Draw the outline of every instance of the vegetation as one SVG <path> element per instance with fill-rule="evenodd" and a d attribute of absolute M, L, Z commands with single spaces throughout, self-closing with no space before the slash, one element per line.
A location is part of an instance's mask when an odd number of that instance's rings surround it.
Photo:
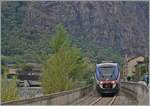
<path fill-rule="evenodd" d="M 2 54 L 4 58 L 3 59 L 5 62 L 5 59 L 7 63 L 17 63 L 36 62 L 42 62 L 42 60 L 45 60 L 46 56 L 47 55 L 55 51 L 50 48 L 51 45 L 56 46 L 56 50 L 58 45 L 53 45 L 53 43 L 49 43 L 49 39 L 51 38 L 50 33 L 46 32 L 40 32 L 29 28 L 24 28 L 23 20 L 26 12 L 26 8 L 27 4 L 26 2 L 16 1 L 18 2 L 12 1 L 14 2 L 2 2 L 2 38 Z M 98 63 L 105 59 L 112 59 L 118 62 L 121 62 L 121 56 L 118 50 L 113 49 L 115 48 L 109 47 L 102 47 L 102 46 L 95 43 L 89 38 L 86 36 L 81 35 L 77 36 L 70 36 L 71 40 L 70 44 L 71 43 L 76 44 L 78 49 L 79 47 L 82 54 L 86 57 L 90 58 L 90 60 L 94 63 Z M 58 42 L 62 43 L 61 41 L 63 41 L 63 35 Z"/>
<path fill-rule="evenodd" d="M 27 31 L 24 27 L 23 22 L 26 10 L 26 8 L 27 2 L 17 1 L 13 1 L 7 2 L 3 1 L 2 4 L 2 33 L 1 41 L 2 49 L 2 55 L 4 56 L 4 60 L 5 60 L 10 63 L 23 63 L 29 61 L 34 61 L 34 63 L 37 59 L 37 56 L 34 55 L 36 54 L 40 55 L 44 53 L 45 54 L 48 52 L 50 52 L 48 46 L 49 48 L 49 42 L 47 39 L 50 37 L 46 35 L 48 34 L 46 33 L 36 33 L 36 31 Z M 43 36 L 40 36 L 41 35 Z M 37 37 L 38 36 L 40 37 Z"/>
<path fill-rule="evenodd" d="M 1 92 L 2 90 L 1 95 L 2 102 L 14 100 L 19 99 L 17 88 L 16 81 L 15 80 L 11 80 L 11 81 L 6 79 L 2 79 L 2 85 Z"/>
<path fill-rule="evenodd" d="M 145 56 L 144 61 L 142 64 L 138 64 L 136 67 L 136 72 L 134 76 L 135 80 L 140 81 L 138 80 L 143 80 L 143 76 L 146 75 L 150 74 L 149 73 L 148 67 L 149 61 L 147 56 L 146 58 Z"/>
<path fill-rule="evenodd" d="M 70 36 L 65 28 L 60 23 L 56 28 L 55 35 L 51 36 L 49 32 L 38 31 L 32 27 L 28 28 L 24 20 L 29 20 L 24 18 L 26 14 L 27 6 L 27 2 L 16 1 L 10 2 L 4 2 L 3 0 L 2 5 L 2 44 L 2 57 L 1 55 L 2 63 L 2 73 L 4 76 L 2 76 L 2 101 L 6 101 L 13 100 L 18 98 L 18 93 L 16 85 L 15 80 L 8 80 L 4 77 L 8 71 L 6 65 L 9 64 L 16 64 L 22 67 L 22 72 L 29 73 L 32 71 L 32 67 L 24 63 L 31 62 L 39 62 L 43 64 L 42 74 L 41 79 L 45 95 L 46 94 L 59 91 L 71 89 L 83 82 L 86 84 L 92 83 L 93 79 L 92 78 L 92 74 L 95 68 L 95 64 L 99 63 L 103 60 L 114 60 L 122 65 L 123 59 L 119 51 L 112 47 L 105 46 L 99 45 L 95 43 L 97 37 L 89 35 L 90 36 L 81 35 L 84 34 L 80 29 L 79 33 L 81 31 L 78 36 L 74 35 Z M 142 75 L 148 71 L 148 59 L 144 61 L 146 61 L 147 69 L 141 65 L 140 70 L 143 70 L 141 74 Z M 121 35 L 121 31 L 120 33 L 117 38 L 120 42 Z M 114 29 L 107 27 L 113 31 L 117 32 Z M 100 30 L 103 32 L 103 26 Z M 112 36 L 116 37 L 114 32 Z M 106 31 L 109 35 L 111 32 Z M 127 80 L 131 80 L 130 76 Z M 50 31 L 51 32 L 53 31 L 53 27 Z M 98 40 L 101 41 L 100 37 Z M 29 16 L 25 18 L 30 18 Z M 75 27 L 71 29 L 76 29 Z M 71 21 L 73 24 L 75 23 Z M 51 39 L 51 41 L 48 40 Z"/>
<path fill-rule="evenodd" d="M 149 57 L 145 57 L 144 61 L 145 65 L 145 67 L 146 69 L 145 68 L 146 72 L 144 73 L 149 74 Z"/>
<path fill-rule="evenodd" d="M 44 93 L 46 94 L 59 91 L 67 90 L 73 88 L 78 82 L 78 81 L 82 79 L 82 77 L 83 73 L 89 69 L 91 64 L 91 63 L 86 61 L 86 58 L 83 57 L 79 49 L 72 45 L 71 45 L 68 34 L 65 28 L 60 24 L 56 27 L 56 32 L 53 38 L 52 39 L 51 49 L 53 50 L 53 54 L 49 57 L 47 61 L 44 65 L 43 67 L 43 71 L 41 81 L 42 79 L 42 85 L 44 89 Z"/>
<path fill-rule="evenodd" d="M 141 65 L 139 68 L 140 74 L 140 76 L 142 76 L 148 72 L 146 69 L 145 65 Z"/>
<path fill-rule="evenodd" d="M 127 80 L 130 81 L 131 80 L 131 76 L 127 76 Z"/>
<path fill-rule="evenodd" d="M 1 74 L 4 75 L 6 73 L 8 73 L 8 70 L 5 64 L 4 66 L 2 63 L 1 68 Z"/>
<path fill-rule="evenodd" d="M 23 72 L 22 73 L 26 74 L 30 73 L 31 75 L 32 69 L 33 67 L 30 65 L 26 64 L 22 64 L 21 67 Z"/>
<path fill-rule="evenodd" d="M 147 58 L 146 60 L 145 58 L 144 64 L 138 66 L 138 70 L 140 71 L 139 74 L 141 76 L 145 75 L 143 74 L 148 74 L 149 72 L 148 67 L 147 63 L 148 64 Z"/>
<path fill-rule="evenodd" d="M 26 12 L 26 2 L 2 2 L 2 65 L 11 64 L 16 64 L 22 67 L 25 73 L 30 71 L 31 67 L 24 64 L 30 62 L 39 62 L 43 64 L 43 70 L 41 80 L 42 80 L 42 84 L 44 88 L 44 92 L 47 93 L 55 92 L 57 91 L 70 89 L 74 87 L 83 80 L 87 83 L 92 83 L 92 73 L 95 68 L 95 63 L 99 63 L 103 60 L 115 60 L 121 64 L 122 60 L 120 52 L 111 47 L 104 47 L 100 46 L 93 41 L 89 38 L 85 36 L 81 35 L 77 36 L 70 36 L 66 30 L 61 24 L 57 26 L 55 35 L 51 37 L 49 32 L 41 32 L 28 28 L 24 28 L 24 23 L 23 25 L 24 18 L 23 18 Z M 3 72 L 5 72 L 5 67 L 6 66 L 2 67 Z M 51 39 L 51 41 L 48 40 Z"/>
<path fill-rule="evenodd" d="M 3 6 L 2 7 L 2 54 L 9 55 L 19 54 L 19 55 L 23 53 L 23 48 L 21 48 L 25 46 L 22 42 L 25 40 L 23 39 L 25 38 L 21 37 L 23 33 L 22 33 L 23 31 L 22 27 L 22 23 L 24 15 L 23 15 L 25 12 L 23 5 L 23 3 L 21 2 L 2 2 Z"/>
<path fill-rule="evenodd" d="M 17 87 L 16 80 L 15 78 L 10 80 L 7 79 L 7 77 L 6 79 L 8 70 L 6 67 L 5 70 L 2 76 L 1 83 L 1 92 L 2 90 L 1 94 L 1 98 L 2 102 L 4 102 L 18 99 L 19 98 L 18 91 Z"/>
<path fill-rule="evenodd" d="M 115 48 L 104 46 L 106 47 L 99 46 L 95 43 L 93 42 L 89 39 L 85 37 L 84 38 L 82 37 L 77 38 L 73 37 L 72 38 L 74 43 L 77 44 L 77 48 L 78 46 L 81 50 L 81 51 L 84 55 L 85 56 L 90 58 L 93 63 L 99 63 L 103 61 L 104 60 L 112 60 L 117 62 L 121 64 L 122 66 L 123 62 L 123 59 L 121 55 L 118 50 L 114 49 Z"/>

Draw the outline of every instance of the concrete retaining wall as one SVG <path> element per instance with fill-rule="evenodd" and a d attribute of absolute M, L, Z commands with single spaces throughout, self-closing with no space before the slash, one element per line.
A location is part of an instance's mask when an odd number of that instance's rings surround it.
<path fill-rule="evenodd" d="M 36 97 L 28 99 L 25 99 L 13 101 L 2 103 L 2 105 L 22 105 L 26 104 L 39 105 L 65 105 L 71 103 L 76 100 L 84 96 L 90 92 L 91 92 L 92 88 L 93 90 L 92 85 L 90 85 L 88 86 L 72 90 L 60 92 L 51 94 L 44 96 Z"/>
<path fill-rule="evenodd" d="M 17 90 L 19 90 L 19 93 L 20 99 L 25 99 L 33 97 L 36 97 L 43 96 L 42 87 L 21 87 Z"/>
<path fill-rule="evenodd" d="M 148 87 L 142 84 L 141 84 L 134 82 L 121 82 L 121 87 L 128 90 L 133 92 L 133 96 L 135 96 L 137 98 L 139 106 L 140 105 L 148 105 L 149 103 L 149 91 Z"/>

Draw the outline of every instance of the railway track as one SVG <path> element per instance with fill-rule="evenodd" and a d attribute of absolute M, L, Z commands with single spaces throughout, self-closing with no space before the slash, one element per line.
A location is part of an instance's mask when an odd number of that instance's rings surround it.
<path fill-rule="evenodd" d="M 118 95 L 112 96 L 105 96 L 103 97 L 97 94 L 98 95 L 93 95 L 95 94 L 91 93 L 88 95 L 82 98 L 81 98 L 70 105 L 119 105 L 123 103 L 124 104 L 132 104 L 130 105 L 135 104 L 133 105 L 137 104 L 137 101 L 134 99 L 133 98 L 131 95 L 125 92 L 122 91 L 117 94 Z"/>
<path fill-rule="evenodd" d="M 85 97 L 84 97 L 73 103 L 73 105 L 112 105 L 116 99 L 117 97 L 118 96 L 109 97 L 105 97 L 97 96 L 89 95 Z"/>

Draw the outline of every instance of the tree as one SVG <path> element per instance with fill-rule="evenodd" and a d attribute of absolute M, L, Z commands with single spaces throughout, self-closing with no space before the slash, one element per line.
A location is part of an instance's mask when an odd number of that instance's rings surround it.
<path fill-rule="evenodd" d="M 21 65 L 23 73 L 27 74 L 30 73 L 31 75 L 32 71 L 32 68 L 34 68 L 30 65 L 26 64 L 23 64 Z"/>
<path fill-rule="evenodd" d="M 145 65 L 141 65 L 140 67 L 139 65 L 140 76 L 142 76 L 147 73 L 147 70 Z"/>
<path fill-rule="evenodd" d="M 144 60 L 146 69 L 146 73 L 149 73 L 149 57 L 145 57 Z"/>
<path fill-rule="evenodd" d="M 57 52 L 60 48 L 67 47 L 71 46 L 70 45 L 70 43 L 69 39 L 70 41 L 69 36 L 67 30 L 64 28 L 62 24 L 58 24 L 60 25 L 57 25 L 55 29 L 56 31 L 54 37 L 52 39 L 50 45 L 51 43 L 51 47 L 53 51 L 53 53 Z"/>
<path fill-rule="evenodd" d="M 32 71 L 32 66 L 31 65 L 23 64 L 22 69 L 24 71 L 28 72 Z"/>
<path fill-rule="evenodd" d="M 52 53 L 46 62 L 43 66 L 43 70 L 41 80 L 45 95 L 46 94 L 59 91 L 67 90 L 73 88 L 78 81 L 82 78 L 83 72 L 88 68 L 87 63 L 84 59 L 81 54 L 80 49 L 77 48 L 71 45 L 68 34 L 63 25 L 59 24 L 56 28 L 56 32 L 54 36 L 51 41 L 51 47 L 53 51 L 53 55 Z"/>

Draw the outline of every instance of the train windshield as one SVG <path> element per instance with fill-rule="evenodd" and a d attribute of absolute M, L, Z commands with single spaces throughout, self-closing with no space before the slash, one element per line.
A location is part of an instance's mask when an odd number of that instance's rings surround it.
<path fill-rule="evenodd" d="M 107 67 L 100 67 L 101 72 L 103 76 L 111 76 L 115 70 L 115 67 L 111 66 Z"/>
<path fill-rule="evenodd" d="M 118 74 L 117 67 L 115 66 L 101 66 L 100 68 L 99 66 L 99 71 L 101 78 L 100 76 L 101 81 L 103 78 L 103 80 L 107 78 L 111 79 L 112 80 L 117 79 L 117 75 L 115 74 Z"/>

